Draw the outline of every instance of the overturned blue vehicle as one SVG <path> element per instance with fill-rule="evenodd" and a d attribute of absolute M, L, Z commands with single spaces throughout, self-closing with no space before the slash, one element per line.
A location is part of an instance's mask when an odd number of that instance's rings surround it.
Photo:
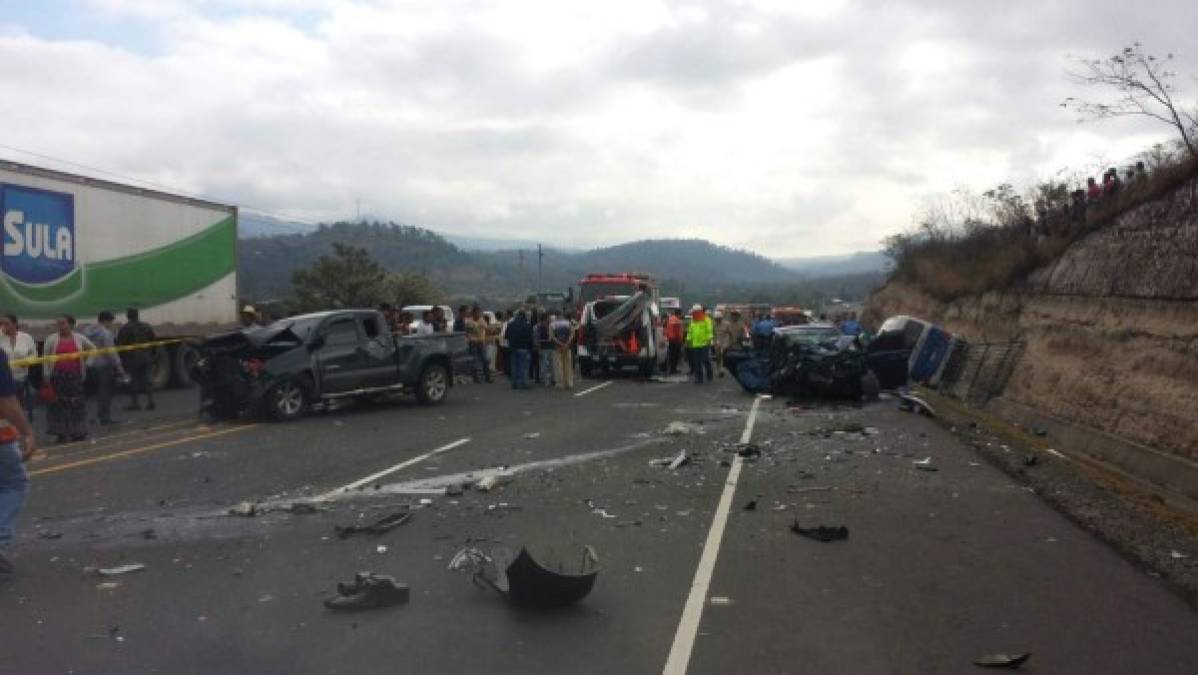
<path fill-rule="evenodd" d="M 879 389 L 877 380 L 867 366 L 865 352 L 857 337 L 842 335 L 834 325 L 817 323 L 782 327 L 775 329 L 767 349 L 756 350 L 745 348 L 732 349 L 725 353 L 724 366 L 747 392 L 778 395 L 827 397 L 857 400 L 876 397 Z"/>

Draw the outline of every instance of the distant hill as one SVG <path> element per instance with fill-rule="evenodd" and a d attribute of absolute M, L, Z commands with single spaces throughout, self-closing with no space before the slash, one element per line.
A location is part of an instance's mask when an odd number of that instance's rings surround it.
<path fill-rule="evenodd" d="M 241 210 L 238 215 L 238 231 L 239 237 L 244 239 L 268 236 L 284 235 L 310 232 L 317 226 L 282 219 L 252 211 Z"/>
<path fill-rule="evenodd" d="M 853 254 L 776 259 L 778 263 L 786 268 L 800 273 L 805 276 L 813 277 L 882 272 L 888 270 L 891 262 L 882 252 L 861 251 Z"/>
<path fill-rule="evenodd" d="M 257 299 L 283 298 L 289 293 L 292 270 L 309 264 L 331 251 L 333 242 L 346 242 L 366 248 L 385 267 L 394 271 L 419 272 L 428 276 L 452 298 L 480 298 L 495 302 L 517 299 L 538 287 L 538 264 L 535 249 L 511 250 L 465 250 L 430 230 L 390 223 L 339 223 L 319 226 L 309 232 L 253 236 L 241 239 L 239 254 L 239 282 L 242 295 Z M 761 255 L 714 244 L 701 239 L 659 239 L 639 241 L 579 252 L 545 249 L 540 268 L 540 289 L 547 291 L 566 291 L 588 272 L 645 272 L 657 278 L 664 294 L 682 296 L 687 302 L 734 298 L 807 304 L 834 295 L 853 297 L 865 294 L 876 282 L 874 273 L 848 274 L 814 281 Z"/>

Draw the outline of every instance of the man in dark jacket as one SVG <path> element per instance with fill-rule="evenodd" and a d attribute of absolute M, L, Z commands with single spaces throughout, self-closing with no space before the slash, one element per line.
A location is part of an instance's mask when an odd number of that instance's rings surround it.
<path fill-rule="evenodd" d="M 511 371 L 510 375 L 513 389 L 530 389 L 528 380 L 531 355 L 535 348 L 534 333 L 524 310 L 519 310 L 508 325 L 504 334 L 511 354 Z"/>
<path fill-rule="evenodd" d="M 154 410 L 156 406 L 153 398 L 150 376 L 154 351 L 150 349 L 135 349 L 122 352 L 122 359 L 125 371 L 131 379 L 131 402 L 124 410 L 133 411 L 141 409 L 139 397 L 143 393 L 147 400 L 146 410 Z M 126 313 L 127 322 L 119 331 L 116 338 L 116 346 L 129 346 L 153 342 L 156 337 L 151 327 L 140 319 L 137 308 L 129 308 Z"/>

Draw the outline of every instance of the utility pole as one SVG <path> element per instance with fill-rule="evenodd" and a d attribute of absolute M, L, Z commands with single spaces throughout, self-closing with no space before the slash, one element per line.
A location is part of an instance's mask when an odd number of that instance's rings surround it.
<path fill-rule="evenodd" d="M 356 208 L 356 221 L 360 223 L 361 219 L 360 199 L 355 200 Z"/>

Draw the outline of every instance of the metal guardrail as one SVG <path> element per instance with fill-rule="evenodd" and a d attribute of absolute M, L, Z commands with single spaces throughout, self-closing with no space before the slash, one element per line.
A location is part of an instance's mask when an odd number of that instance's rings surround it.
<path fill-rule="evenodd" d="M 976 405 L 980 405 L 1001 394 L 1014 371 L 1026 347 L 1026 343 L 1018 341 L 1003 343 L 958 343 L 950 355 L 939 383 L 939 390 L 947 395 Z"/>

